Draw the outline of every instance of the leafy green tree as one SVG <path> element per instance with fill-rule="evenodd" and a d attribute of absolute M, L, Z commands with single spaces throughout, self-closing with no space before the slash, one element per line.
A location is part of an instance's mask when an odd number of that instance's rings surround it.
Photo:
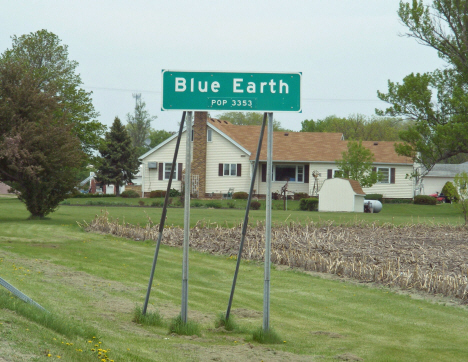
<path fill-rule="evenodd" d="M 74 134 L 80 139 L 83 150 L 91 155 L 93 149 L 97 149 L 106 127 L 96 120 L 99 115 L 94 108 L 91 97 L 91 92 L 87 92 L 81 88 L 82 83 L 80 75 L 75 72 L 79 63 L 68 59 L 68 47 L 62 44 L 58 36 L 46 30 L 41 30 L 26 35 L 12 36 L 12 47 L 4 52 L 0 57 L 0 64 L 16 63 L 24 74 L 31 72 L 36 82 L 33 86 L 37 89 L 47 93 L 51 90 L 58 92 L 60 105 L 55 111 L 57 118 L 66 115 L 63 119 L 70 125 Z"/>
<path fill-rule="evenodd" d="M 146 109 L 146 103 L 140 99 L 142 97 L 137 97 L 134 114 L 127 113 L 127 125 L 126 127 L 134 148 L 139 156 L 146 152 L 148 150 L 148 146 L 144 143 L 149 137 L 151 129 L 151 122 L 158 118 L 155 116 L 150 116 L 149 112 Z"/>
<path fill-rule="evenodd" d="M 72 132 L 68 113 L 61 112 L 62 103 L 57 91 L 52 86 L 43 91 L 37 87 L 37 76 L 33 71 L 27 72 L 22 65 L 12 60 L 0 62 L 0 180 L 10 186 L 17 194 L 19 199 L 24 202 L 32 218 L 42 218 L 55 210 L 60 202 L 66 198 L 67 194 L 73 191 L 76 184 L 75 176 L 77 171 L 77 167 L 83 160 L 85 156 L 80 147 L 80 141 Z"/>
<path fill-rule="evenodd" d="M 336 160 L 337 167 L 341 172 L 343 176 L 359 182 L 362 187 L 370 187 L 378 181 L 379 179 L 377 172 L 373 171 L 372 166 L 374 159 L 375 159 L 373 153 L 367 148 L 362 145 L 362 141 L 349 141 L 347 144 L 347 151 L 343 152 L 341 160 Z"/>
<path fill-rule="evenodd" d="M 301 132 L 334 132 L 343 133 L 344 139 L 349 140 L 378 141 L 394 141 L 399 140 L 399 131 L 406 128 L 407 124 L 398 119 L 389 117 L 368 117 L 359 114 L 352 115 L 347 118 L 341 118 L 334 116 L 329 116 L 322 120 L 312 121 L 314 120 L 306 120 L 301 123 L 302 127 Z"/>
<path fill-rule="evenodd" d="M 464 214 L 465 224 L 466 226 L 468 223 L 468 175 L 465 171 L 456 175 L 453 182 L 455 186 L 458 190 L 459 199 L 459 203 L 458 204 Z"/>
<path fill-rule="evenodd" d="M 226 112 L 218 115 L 217 114 L 217 118 L 228 121 L 235 125 L 262 125 L 263 121 L 263 113 L 255 112 Z M 274 131 L 288 131 L 282 127 L 280 122 L 276 120 L 273 120 L 273 127 Z"/>
<path fill-rule="evenodd" d="M 430 170 L 434 164 L 468 151 L 468 4 L 467 0 L 434 0 L 431 6 L 424 5 L 423 0 L 408 2 L 400 2 L 398 16 L 408 30 L 407 36 L 415 39 L 420 43 L 436 50 L 440 58 L 446 61 L 447 65 L 444 69 L 422 74 L 411 74 L 405 77 L 401 84 L 389 81 L 387 93 L 378 92 L 378 97 L 382 100 L 388 102 L 391 106 L 385 110 L 377 110 L 377 114 L 401 117 L 415 121 L 407 130 L 400 132 L 401 139 L 407 142 L 396 147 L 397 153 L 410 157 Z"/>
<path fill-rule="evenodd" d="M 105 140 L 99 151 L 102 158 L 102 162 L 98 169 L 96 176 L 97 181 L 115 185 L 116 189 L 116 194 L 120 196 L 120 187 L 127 182 L 131 182 L 138 170 L 139 165 L 134 148 L 131 142 L 130 136 L 118 117 L 116 117 L 110 130 L 105 136 Z"/>
<path fill-rule="evenodd" d="M 173 135 L 173 133 L 163 130 L 157 130 L 151 129 L 149 133 L 149 137 L 150 141 L 149 148 L 153 148 L 155 147 Z"/>

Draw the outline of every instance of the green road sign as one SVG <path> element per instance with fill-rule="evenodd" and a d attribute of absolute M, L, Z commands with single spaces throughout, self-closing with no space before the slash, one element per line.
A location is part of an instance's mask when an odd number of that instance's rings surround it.
<path fill-rule="evenodd" d="M 302 73 L 269 73 L 247 72 L 218 72 L 180 71 L 162 70 L 162 110 L 210 111 L 215 110 L 238 111 L 285 112 L 301 112 L 301 83 Z"/>

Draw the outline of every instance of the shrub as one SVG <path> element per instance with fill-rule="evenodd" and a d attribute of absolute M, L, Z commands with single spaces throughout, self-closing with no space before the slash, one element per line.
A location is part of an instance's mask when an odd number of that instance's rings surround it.
<path fill-rule="evenodd" d="M 407 198 L 394 198 L 390 199 L 383 199 L 383 203 L 390 204 L 409 204 L 413 203 L 413 199 Z"/>
<path fill-rule="evenodd" d="M 234 201 L 228 201 L 227 206 L 232 209 L 233 207 L 234 209 L 236 205 Z"/>
<path fill-rule="evenodd" d="M 418 195 L 414 197 L 414 204 L 425 205 L 436 205 L 437 201 L 435 197 L 430 196 L 426 195 Z"/>
<path fill-rule="evenodd" d="M 89 194 L 91 193 L 84 194 L 80 193 L 73 196 L 67 197 L 68 198 L 99 198 L 112 197 L 116 197 L 116 195 L 112 194 Z"/>
<path fill-rule="evenodd" d="M 192 201 L 191 203 L 191 207 L 202 207 L 205 205 L 201 202 L 196 200 L 197 201 Z"/>
<path fill-rule="evenodd" d="M 258 201 L 252 201 L 250 204 L 250 208 L 253 210 L 259 210 L 261 206 L 261 203 Z"/>
<path fill-rule="evenodd" d="M 294 200 L 300 200 L 306 198 L 310 197 L 309 196 L 307 193 L 301 192 L 297 192 L 299 193 L 295 193 L 293 197 Z"/>
<path fill-rule="evenodd" d="M 145 204 L 146 203 L 142 200 L 139 200 L 138 203 L 140 206 L 144 206 Z"/>
<path fill-rule="evenodd" d="M 444 186 L 442 190 L 443 195 L 445 195 L 447 200 L 447 198 L 451 201 L 458 202 L 460 197 L 457 190 L 451 181 L 447 181 Z"/>
<path fill-rule="evenodd" d="M 272 199 L 275 200 L 279 200 L 281 197 L 280 193 L 276 192 L 273 192 L 272 195 Z"/>
<path fill-rule="evenodd" d="M 126 198 L 139 198 L 140 196 L 137 191 L 131 190 L 126 190 L 120 194 L 121 197 Z"/>
<path fill-rule="evenodd" d="M 365 199 L 368 200 L 376 200 L 381 202 L 382 204 L 383 202 L 383 195 L 381 194 L 367 194 L 366 196 L 365 194 Z"/>
<path fill-rule="evenodd" d="M 300 210 L 309 211 L 317 211 L 318 209 L 318 198 L 313 197 L 311 198 L 300 199 L 300 204 L 299 206 Z"/>
<path fill-rule="evenodd" d="M 154 190 L 150 192 L 150 198 L 158 198 L 165 197 L 166 193 L 166 191 L 164 190 Z"/>
<path fill-rule="evenodd" d="M 169 195 L 171 197 L 177 197 L 181 196 L 181 192 L 180 192 L 176 189 L 172 188 L 171 190 L 170 188 Z M 166 192 L 164 190 L 164 196 Z"/>
<path fill-rule="evenodd" d="M 152 207 L 162 207 L 164 203 L 164 201 L 162 200 L 155 200 L 157 201 L 153 201 L 151 204 Z"/>
<path fill-rule="evenodd" d="M 219 209 L 222 207 L 221 203 L 213 201 L 210 201 L 206 203 L 206 207 L 208 208 L 212 208 Z"/>
<path fill-rule="evenodd" d="M 248 197 L 248 193 L 246 192 L 235 192 L 234 194 L 233 192 L 232 198 L 235 199 L 247 199 Z"/>

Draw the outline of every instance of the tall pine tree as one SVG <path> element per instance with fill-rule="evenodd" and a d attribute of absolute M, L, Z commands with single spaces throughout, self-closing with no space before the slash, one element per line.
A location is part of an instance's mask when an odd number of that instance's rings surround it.
<path fill-rule="evenodd" d="M 138 170 L 139 165 L 135 151 L 128 133 L 118 117 L 116 117 L 109 132 L 106 133 L 104 145 L 100 149 L 102 159 L 102 163 L 98 170 L 96 177 L 97 181 L 107 184 L 113 184 L 116 188 L 116 194 L 120 196 L 120 187 L 127 182 L 131 182 Z"/>

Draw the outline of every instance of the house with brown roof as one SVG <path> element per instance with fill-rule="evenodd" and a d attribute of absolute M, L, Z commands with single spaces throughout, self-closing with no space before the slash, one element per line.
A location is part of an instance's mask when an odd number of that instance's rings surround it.
<path fill-rule="evenodd" d="M 206 197 L 215 194 L 225 194 L 231 190 L 248 192 L 251 180 L 260 131 L 260 126 L 244 126 L 234 125 L 227 121 L 211 118 L 207 119 L 205 112 L 195 112 L 192 136 L 192 193 L 196 193 L 200 197 Z M 316 195 L 326 179 L 334 178 L 338 170 L 335 161 L 341 158 L 341 153 L 347 150 L 347 142 L 341 133 L 280 132 L 273 132 L 273 160 L 272 191 L 278 193 L 287 181 L 289 191 Z M 376 142 L 364 141 L 363 145 L 371 150 L 375 157 L 374 168 L 384 176 L 380 182 L 369 188 L 364 188 L 364 193 L 376 193 L 383 194 L 385 198 L 413 198 L 413 181 L 405 176 L 413 172 L 413 163 L 411 159 L 397 155 L 394 149 L 394 142 Z M 139 158 L 142 163 L 142 189 L 146 194 L 152 190 L 166 189 L 170 173 L 177 135 L 174 135 Z M 261 195 L 266 194 L 266 179 L 267 143 L 265 135 L 260 155 L 260 163 L 255 182 L 255 193 Z M 180 189 L 185 158 L 185 131 L 180 144 L 178 163 L 173 181 L 173 188 Z"/>

